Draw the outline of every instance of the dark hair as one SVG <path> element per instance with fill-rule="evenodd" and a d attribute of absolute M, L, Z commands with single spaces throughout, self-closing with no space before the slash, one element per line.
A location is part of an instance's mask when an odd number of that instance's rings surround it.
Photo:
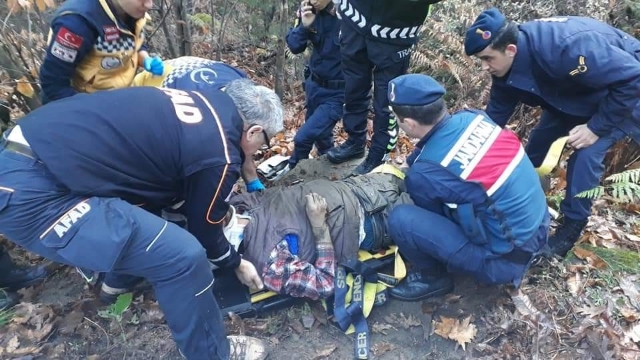
<path fill-rule="evenodd" d="M 519 30 L 518 25 L 514 22 L 509 21 L 504 24 L 500 29 L 497 34 L 495 38 L 490 45 L 491 48 L 497 51 L 504 52 L 509 44 L 517 44 L 519 34 Z"/>
<path fill-rule="evenodd" d="M 415 120 L 422 125 L 432 125 L 439 121 L 447 112 L 447 108 L 444 99 L 441 98 L 430 104 L 417 106 L 401 105 L 396 105 L 392 106 L 392 110 L 399 118 L 402 122 L 406 118 L 410 118 Z"/>

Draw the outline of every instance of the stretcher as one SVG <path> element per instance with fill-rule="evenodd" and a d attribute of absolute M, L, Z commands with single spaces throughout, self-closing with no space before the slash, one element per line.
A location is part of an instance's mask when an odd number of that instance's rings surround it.
<path fill-rule="evenodd" d="M 243 318 L 260 316 L 292 306 L 303 299 L 282 295 L 269 290 L 252 290 L 240 283 L 233 270 L 219 269 L 214 271 L 215 280 L 213 288 L 214 295 L 223 314 L 231 312 Z M 359 251 L 359 262 L 366 264 L 368 269 L 374 270 L 381 283 L 393 286 L 406 275 L 405 266 L 398 254 L 396 246 L 392 246 L 375 254 L 363 250 Z M 375 293 L 377 297 L 381 297 L 380 292 Z"/>
<path fill-rule="evenodd" d="M 406 267 L 398 251 L 398 247 L 394 245 L 375 253 L 362 250 L 358 252 L 358 258 L 336 266 L 336 273 L 334 283 L 334 296 L 321 302 L 333 324 L 339 328 L 346 334 L 354 336 L 354 359 L 369 359 L 370 342 L 369 329 L 366 320 L 374 306 L 380 306 L 386 303 L 387 299 L 386 293 L 388 288 L 397 285 L 406 275 Z M 223 314 L 231 312 L 244 318 L 264 315 L 270 312 L 289 307 L 304 300 L 280 294 L 267 290 L 252 291 L 238 281 L 233 271 L 223 270 L 217 270 L 213 272 L 216 277 L 213 289 L 214 295 Z"/>

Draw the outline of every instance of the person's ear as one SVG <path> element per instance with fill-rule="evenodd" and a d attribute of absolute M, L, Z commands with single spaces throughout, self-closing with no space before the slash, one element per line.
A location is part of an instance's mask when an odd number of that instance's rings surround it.
<path fill-rule="evenodd" d="M 249 141 L 253 141 L 259 137 L 261 135 L 263 127 L 259 125 L 252 125 L 246 132 L 247 140 Z"/>
<path fill-rule="evenodd" d="M 517 53 L 517 45 L 513 44 L 508 44 L 505 50 L 506 55 L 510 57 L 515 57 L 515 56 Z"/>

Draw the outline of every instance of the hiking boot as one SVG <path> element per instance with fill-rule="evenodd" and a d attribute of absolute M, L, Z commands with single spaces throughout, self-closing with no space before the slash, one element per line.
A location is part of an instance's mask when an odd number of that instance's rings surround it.
<path fill-rule="evenodd" d="M 19 298 L 17 294 L 13 292 L 8 292 L 4 290 L 0 290 L 0 310 L 6 310 L 14 306 L 19 303 Z"/>
<path fill-rule="evenodd" d="M 405 279 L 389 291 L 390 296 L 404 301 L 416 301 L 431 297 L 442 296 L 452 291 L 454 287 L 453 281 L 448 275 L 438 276 L 427 275 L 419 270 L 409 272 L 406 279 Z"/>
<path fill-rule="evenodd" d="M 588 222 L 588 220 L 573 220 L 568 218 L 564 218 L 564 222 L 548 240 L 551 255 L 557 255 L 561 257 L 565 257 L 568 251 L 572 248 L 579 238 L 584 228 Z"/>
<path fill-rule="evenodd" d="M 10 291 L 14 291 L 34 285 L 43 280 L 49 275 L 49 272 L 45 266 L 20 266 L 14 263 L 9 254 L 3 251 L 0 255 L 0 287 Z"/>
<path fill-rule="evenodd" d="M 370 159 L 372 158 L 368 157 L 354 169 L 351 174 L 354 175 L 361 175 L 369 173 L 374 169 L 380 165 L 384 163 L 384 161 L 375 161 Z"/>
<path fill-rule="evenodd" d="M 363 157 L 365 153 L 365 144 L 353 144 L 346 140 L 344 143 L 336 147 L 331 148 L 327 152 L 327 157 L 331 163 L 338 164 L 345 162 L 349 160 Z"/>
<path fill-rule="evenodd" d="M 267 355 L 267 350 L 263 341 L 254 337 L 244 336 L 226 336 L 230 344 L 230 360 L 263 360 Z"/>

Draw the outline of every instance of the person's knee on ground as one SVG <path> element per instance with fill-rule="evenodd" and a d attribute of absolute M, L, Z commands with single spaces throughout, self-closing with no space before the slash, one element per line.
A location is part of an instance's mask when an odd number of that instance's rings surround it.
<path fill-rule="evenodd" d="M 446 265 L 428 254 L 424 254 L 415 242 L 417 241 L 412 235 L 411 226 L 413 214 L 416 207 L 412 205 L 403 204 L 398 206 L 392 210 L 388 218 L 389 230 L 389 234 L 398 247 L 402 256 L 410 262 L 413 268 L 407 275 L 407 277 L 396 286 L 389 291 L 390 296 L 405 301 L 416 301 L 431 297 L 440 296 L 450 292 L 454 287 L 453 280 L 446 270 Z"/>

